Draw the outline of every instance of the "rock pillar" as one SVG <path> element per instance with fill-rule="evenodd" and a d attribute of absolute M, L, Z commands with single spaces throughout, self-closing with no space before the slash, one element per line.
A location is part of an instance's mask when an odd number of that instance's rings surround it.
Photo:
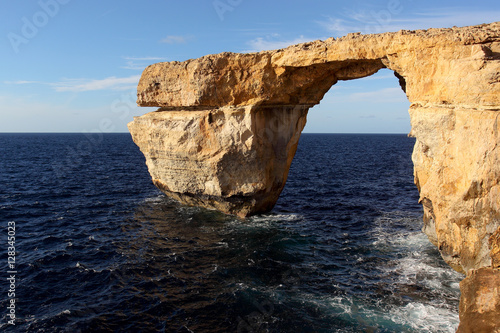
<path fill-rule="evenodd" d="M 137 118 L 128 125 L 134 141 L 145 155 L 149 171 L 156 186 L 168 195 L 186 204 L 203 206 L 243 217 L 271 210 L 278 198 L 285 184 L 290 166 L 295 153 L 301 132 L 305 125 L 308 105 L 296 105 L 294 106 L 256 106 L 226 107 L 204 110 L 181 109 L 153 112 Z"/>

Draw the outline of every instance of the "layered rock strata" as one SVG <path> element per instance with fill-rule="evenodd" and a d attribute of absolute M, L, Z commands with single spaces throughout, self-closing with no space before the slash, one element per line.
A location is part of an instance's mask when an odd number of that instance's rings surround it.
<path fill-rule="evenodd" d="M 289 168 L 297 147 L 301 131 L 306 124 L 307 105 L 261 107 L 251 106 L 230 106 L 204 110 L 181 109 L 174 111 L 153 112 L 137 118 L 128 125 L 134 141 L 139 146 L 146 157 L 146 162 L 154 183 L 160 189 L 170 196 L 186 204 L 203 206 L 244 217 L 253 213 L 271 210 L 278 198 L 285 184 Z"/>
<path fill-rule="evenodd" d="M 348 80 L 370 76 L 382 68 L 392 69 L 410 102 L 411 134 L 416 140 L 413 156 L 415 181 L 424 210 L 424 231 L 439 249 L 444 259 L 455 269 L 469 274 L 466 281 L 483 281 L 472 275 L 475 269 L 497 277 L 500 258 L 500 139 L 498 122 L 500 107 L 500 22 L 470 27 L 396 32 L 373 35 L 350 34 L 342 38 L 298 44 L 284 49 L 246 54 L 224 53 L 181 62 L 157 63 L 145 69 L 138 86 L 138 104 L 142 106 L 159 106 L 159 111 L 135 118 L 129 125 L 133 138 L 144 154 L 154 182 L 165 193 L 185 203 L 199 205 L 242 216 L 268 211 L 273 207 L 286 181 L 287 175 L 309 107 L 319 103 L 325 93 L 340 80 Z M 466 296 L 462 304 L 473 303 L 474 296 Z M 471 305 L 461 305 L 461 309 L 472 309 Z"/>

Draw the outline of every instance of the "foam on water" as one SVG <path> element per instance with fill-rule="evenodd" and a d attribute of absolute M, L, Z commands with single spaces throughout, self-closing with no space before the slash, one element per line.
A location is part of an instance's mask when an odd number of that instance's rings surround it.
<path fill-rule="evenodd" d="M 319 300 L 311 295 L 301 295 L 302 302 L 308 302 L 312 303 L 316 306 L 320 306 L 331 321 L 340 320 L 357 323 L 359 331 L 372 332 L 411 332 L 450 333 L 455 332 L 458 326 L 458 319 L 452 311 L 439 305 L 410 302 L 403 306 L 388 305 L 381 302 L 374 306 L 368 304 L 362 300 L 355 299 L 351 296 L 334 297 L 326 300 Z"/>
<path fill-rule="evenodd" d="M 459 321 L 456 313 L 446 308 L 429 304 L 417 303 L 409 303 L 403 307 L 391 309 L 391 315 L 388 316 L 390 320 L 394 321 L 396 323 L 411 327 L 416 331 L 433 333 L 438 332 L 447 332 L 451 333 L 455 332 L 458 327 Z"/>
<path fill-rule="evenodd" d="M 298 221 L 302 219 L 304 217 L 299 214 L 295 213 L 277 213 L 273 214 L 263 214 L 250 217 L 249 220 L 254 223 L 265 222 L 287 222 Z"/>
<path fill-rule="evenodd" d="M 418 280 L 422 282 L 431 288 L 435 289 L 452 288 L 458 293 L 459 288 L 458 283 L 464 278 L 463 274 L 457 272 L 437 258 L 438 252 L 436 248 L 420 230 L 413 226 L 422 224 L 419 219 L 407 219 L 395 218 L 390 221 L 407 227 L 397 232 L 391 232 L 391 229 L 381 227 L 374 230 L 377 239 L 373 243 L 374 247 L 384 251 L 389 250 L 401 253 L 395 265 L 384 267 L 388 273 L 396 273 L 400 283 L 413 283 Z"/>
<path fill-rule="evenodd" d="M 167 197 L 163 194 L 159 194 L 157 195 L 151 196 L 144 199 L 143 202 L 147 203 L 156 204 L 160 204 L 164 202 L 166 198 Z"/>
<path fill-rule="evenodd" d="M 458 315 L 459 281 L 464 277 L 453 270 L 442 261 L 436 249 L 419 229 L 420 219 L 411 217 L 402 212 L 391 212 L 385 214 L 375 223 L 375 227 L 366 233 L 367 248 L 359 254 L 354 255 L 358 264 L 351 268 L 351 274 L 370 261 L 370 256 L 391 258 L 377 264 L 376 270 L 367 270 L 371 280 L 380 282 L 368 282 L 364 287 L 367 291 L 366 298 L 361 298 L 356 291 L 356 286 L 350 286 L 343 283 L 338 284 L 336 274 L 328 277 L 328 273 L 316 268 L 314 263 L 305 263 L 289 271 L 289 278 L 284 278 L 279 284 L 262 289 L 243 284 L 239 284 L 239 290 L 245 290 L 266 295 L 265 299 L 273 299 L 274 304 L 294 304 L 305 313 L 313 312 L 321 313 L 320 317 L 326 322 L 345 322 L 344 327 L 337 332 L 455 332 L 458 326 Z M 323 280 L 330 280 L 334 291 L 338 296 L 328 297 L 323 293 L 306 292 L 301 277 L 295 277 L 296 269 L 306 272 L 308 278 L 323 274 Z M 342 248 L 347 249 L 348 253 L 358 251 L 349 233 L 341 233 L 339 238 Z M 268 228 L 261 215 L 255 228 Z M 314 237 L 309 236 L 309 241 L 314 243 Z"/>
<path fill-rule="evenodd" d="M 346 322 L 345 328 L 338 330 L 340 332 L 418 332 L 441 333 L 454 333 L 458 326 L 458 321 L 453 312 L 438 305 L 410 302 L 403 306 L 388 305 L 381 302 L 374 305 L 348 295 L 332 297 L 322 297 L 309 293 L 300 293 L 292 299 L 283 299 L 279 292 L 272 291 L 267 299 L 275 298 L 275 304 L 286 303 L 294 303 L 300 306 L 322 313 L 322 320 L 329 322 Z"/>
<path fill-rule="evenodd" d="M 406 292 L 415 298 L 414 287 L 430 295 L 429 299 L 408 302 L 404 306 L 392 307 L 383 316 L 395 323 L 401 324 L 422 332 L 455 332 L 459 324 L 458 312 L 459 290 L 459 282 L 465 277 L 445 264 L 439 256 L 437 249 L 419 229 L 421 223 L 419 219 L 401 217 L 398 213 L 394 211 L 379 219 L 379 226 L 372 231 L 376 239 L 372 243 L 374 248 L 382 252 L 394 252 L 398 254 L 397 258 L 387 266 L 382 267 L 383 274 L 392 281 L 395 290 L 400 293 Z M 392 224 L 401 228 L 387 228 L 387 224 Z"/>

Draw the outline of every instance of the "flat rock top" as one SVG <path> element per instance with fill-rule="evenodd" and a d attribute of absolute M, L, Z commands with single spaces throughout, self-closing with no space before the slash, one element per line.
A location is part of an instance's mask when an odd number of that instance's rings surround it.
<path fill-rule="evenodd" d="M 329 88 L 339 80 L 347 80 L 368 76 L 385 67 L 392 69 L 405 79 L 410 86 L 407 94 L 411 102 L 436 102 L 425 97 L 431 91 L 440 89 L 449 83 L 439 81 L 445 67 L 458 59 L 479 59 L 485 61 L 495 62 L 482 77 L 495 83 L 500 76 L 498 69 L 498 60 L 500 52 L 500 22 L 475 26 L 395 32 L 366 35 L 352 33 L 337 39 L 332 38 L 293 45 L 283 49 L 244 54 L 227 52 L 179 62 L 175 61 L 153 64 L 145 69 L 139 82 L 137 102 L 139 106 L 178 107 L 204 106 L 209 107 L 219 107 L 229 105 L 257 105 L 261 104 L 278 105 L 298 104 L 313 105 L 318 103 Z M 422 92 L 416 87 L 412 77 L 422 82 L 423 77 L 431 75 L 434 82 Z M 489 97 L 484 100 L 454 101 L 460 103 L 495 105 L 498 101 L 488 101 Z M 447 103 L 453 102 L 453 95 L 460 95 L 458 91 L 451 91 L 448 96 L 439 96 Z M 474 72 L 474 66 L 459 66 L 448 70 Z M 477 83 L 476 79 L 469 79 L 472 85 Z M 483 91 L 492 88 L 480 87 Z M 498 87 L 493 93 L 498 95 Z"/>

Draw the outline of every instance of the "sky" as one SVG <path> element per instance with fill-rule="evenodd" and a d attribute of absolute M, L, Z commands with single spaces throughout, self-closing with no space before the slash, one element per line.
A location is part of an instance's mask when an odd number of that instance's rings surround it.
<path fill-rule="evenodd" d="M 135 117 L 153 111 L 157 108 L 140 108 L 135 105 L 137 83 L 144 68 L 153 63 L 167 61 L 181 61 L 223 51 L 247 52 L 281 48 L 297 43 L 346 35 L 351 32 L 375 33 L 405 29 L 409 30 L 482 24 L 500 20 L 500 1 L 432 1 L 428 0 L 340 1 L 314 0 L 305 1 L 217 0 L 197 1 L 141 0 L 100 1 L 94 0 L 26 0 L 22 1 L 2 1 L 0 21 L 0 132 L 127 132 L 126 124 Z M 410 129 L 408 110 L 409 104 L 392 71 L 385 69 L 368 78 L 340 82 L 331 88 L 319 105 L 309 110 L 305 133 L 408 133 Z"/>

